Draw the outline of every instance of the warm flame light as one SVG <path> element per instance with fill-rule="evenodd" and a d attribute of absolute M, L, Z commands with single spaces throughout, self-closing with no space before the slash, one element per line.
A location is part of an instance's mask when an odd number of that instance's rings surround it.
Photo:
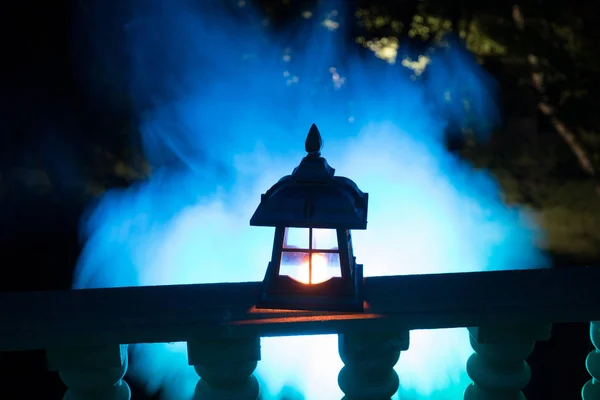
<path fill-rule="evenodd" d="M 326 281 L 331 279 L 328 269 L 328 262 L 326 257 L 321 254 L 314 253 L 312 256 L 312 272 L 309 277 L 309 264 L 308 260 L 302 264 L 292 278 L 304 284 L 318 284 Z"/>

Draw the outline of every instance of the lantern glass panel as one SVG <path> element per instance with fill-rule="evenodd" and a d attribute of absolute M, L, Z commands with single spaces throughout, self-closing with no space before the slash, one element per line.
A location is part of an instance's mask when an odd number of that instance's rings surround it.
<path fill-rule="evenodd" d="M 338 245 L 337 232 L 333 229 L 312 229 L 312 248 L 319 250 L 338 250 Z"/>
<path fill-rule="evenodd" d="M 324 282 L 334 277 L 341 277 L 341 271 L 340 258 L 338 253 L 325 253 L 305 251 L 292 252 L 283 250 L 280 267 L 280 275 L 288 276 L 293 279 L 301 283 L 308 284 L 316 284 Z"/>
<path fill-rule="evenodd" d="M 339 253 L 313 253 L 313 267 L 315 264 L 315 257 L 321 257 L 325 262 L 327 274 L 328 279 L 335 277 L 341 277 L 341 269 L 340 258 Z"/>
<path fill-rule="evenodd" d="M 309 252 L 291 252 L 283 251 L 282 255 L 280 267 L 280 275 L 285 275 L 297 280 L 298 276 L 301 275 L 302 271 L 304 265 L 308 266 Z"/>
<path fill-rule="evenodd" d="M 285 249 L 299 249 L 297 248 L 305 249 L 309 248 L 309 228 L 286 228 L 285 233 L 283 247 Z"/>

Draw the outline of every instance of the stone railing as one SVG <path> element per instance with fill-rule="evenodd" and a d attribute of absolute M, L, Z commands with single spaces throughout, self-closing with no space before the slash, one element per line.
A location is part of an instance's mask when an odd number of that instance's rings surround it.
<path fill-rule="evenodd" d="M 524 399 L 521 390 L 530 381 L 530 370 L 526 360 L 537 342 L 550 337 L 552 323 L 600 321 L 600 268 L 577 268 L 399 276 L 366 278 L 364 283 L 365 312 L 359 313 L 277 310 L 263 310 L 253 307 L 262 286 L 259 282 L 140 287 L 0 294 L 0 351 L 46 349 L 50 369 L 58 371 L 68 389 L 64 399 L 75 400 L 130 399 L 131 393 L 123 378 L 127 369 L 127 344 L 186 341 L 188 348 L 188 360 L 200 377 L 194 398 L 216 400 L 224 399 L 257 400 L 259 385 L 253 373 L 260 359 L 260 338 L 270 336 L 329 334 L 339 334 L 339 353 L 344 364 L 337 381 L 348 400 L 389 398 L 399 388 L 399 379 L 393 368 L 403 351 L 409 349 L 409 330 L 468 327 L 474 353 L 467 362 L 466 369 L 473 382 L 465 391 L 464 398 L 470 400 L 501 400 Z M 592 379 L 582 389 L 583 400 L 600 400 L 600 322 L 591 322 L 591 340 L 595 347 L 585 362 Z"/>

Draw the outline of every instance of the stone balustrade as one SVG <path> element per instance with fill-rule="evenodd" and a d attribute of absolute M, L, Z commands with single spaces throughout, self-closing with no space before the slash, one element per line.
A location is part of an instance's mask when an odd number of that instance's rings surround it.
<path fill-rule="evenodd" d="M 585 362 L 591 378 L 582 390 L 583 400 L 600 400 L 599 368 L 600 267 L 576 267 L 560 269 L 520 270 L 468 273 L 373 277 L 364 278 L 364 313 L 346 312 L 259 309 L 254 306 L 261 293 L 262 282 L 253 282 L 117 288 L 19 293 L 0 293 L 0 351 L 46 350 L 50 369 L 58 371 L 67 388 L 65 400 L 122 400 L 131 398 L 129 387 L 123 380 L 127 367 L 127 343 L 188 342 L 189 360 L 200 377 L 195 398 L 257 400 L 259 388 L 253 373 L 260 358 L 260 337 L 276 336 L 338 334 L 340 356 L 344 363 L 337 382 L 348 400 L 385 397 L 397 390 L 399 382 L 393 368 L 401 352 L 408 348 L 409 330 L 470 327 L 471 342 L 475 353 L 465 366 L 474 383 L 465 389 L 466 400 L 504 400 L 523 399 L 521 389 L 529 382 L 530 372 L 526 360 L 536 341 L 548 339 L 550 323 L 590 322 L 593 347 Z"/>
<path fill-rule="evenodd" d="M 526 360 L 533 350 L 536 342 L 550 339 L 552 325 L 548 324 L 532 324 L 507 326 L 485 326 L 467 329 L 474 352 L 467 362 L 466 371 L 474 382 L 465 389 L 464 400 L 527 400 L 521 390 L 530 382 L 531 372 Z M 409 349 L 409 331 L 400 330 L 393 332 L 348 333 L 338 335 L 339 354 L 344 366 L 338 374 L 338 384 L 345 396 L 342 400 L 355 400 L 390 399 L 398 389 L 400 380 L 394 369 L 402 352 Z M 253 374 L 261 358 L 259 337 L 243 338 L 196 339 L 188 341 L 188 360 L 200 377 L 194 395 L 194 400 L 258 400 L 260 391 L 258 382 Z M 129 387 L 123 379 L 128 365 L 127 344 L 72 348 L 55 348 L 46 350 L 49 369 L 57 371 L 67 388 L 63 400 L 128 400 L 132 397 Z M 586 367 L 592 377 L 582 389 L 582 400 L 600 400 L 600 323 L 596 320 L 590 324 L 590 336 L 594 347 L 586 359 Z"/>
<path fill-rule="evenodd" d="M 338 345 L 340 357 L 344 365 L 338 376 L 338 384 L 345 395 L 344 400 L 355 400 L 388 399 L 397 392 L 399 385 L 399 379 L 394 369 L 395 365 L 399 359 L 401 351 L 409 349 L 409 331 L 402 332 L 385 334 L 342 334 L 338 336 Z"/>
<path fill-rule="evenodd" d="M 77 348 L 48 349 L 46 353 L 50 370 L 58 371 L 61 378 L 67 389 L 63 399 L 68 400 L 129 400 L 131 396 L 130 388 L 123 378 L 127 370 L 128 362 L 127 345 L 111 345 L 107 346 L 101 346 Z"/>
<path fill-rule="evenodd" d="M 592 378 L 584 386 L 582 390 L 582 400 L 600 400 L 600 321 L 593 321 L 590 325 L 590 335 L 593 348 L 587 357 L 586 362 L 586 368 Z"/>
<path fill-rule="evenodd" d="M 466 369 L 469 376 L 474 382 L 466 388 L 464 400 L 526 400 L 522 390 L 529 382 L 531 378 L 531 370 L 526 360 L 533 350 L 537 341 L 550 339 L 551 325 L 517 325 L 515 326 L 489 326 L 473 328 L 469 328 L 470 342 L 475 353 L 468 359 Z"/>
<path fill-rule="evenodd" d="M 188 363 L 193 366 L 200 378 L 195 391 L 194 400 L 257 400 L 259 393 L 259 384 L 253 373 L 260 358 L 260 338 L 245 338 L 239 339 L 196 340 L 188 341 Z"/>

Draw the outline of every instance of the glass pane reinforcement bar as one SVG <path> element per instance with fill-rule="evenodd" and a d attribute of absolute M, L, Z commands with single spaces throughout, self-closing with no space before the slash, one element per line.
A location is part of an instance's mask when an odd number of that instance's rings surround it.
<path fill-rule="evenodd" d="M 338 254 L 340 250 L 334 249 L 312 249 L 292 248 L 284 248 L 283 247 L 282 252 L 298 252 L 314 254 L 317 253 L 327 253 Z"/>
<path fill-rule="evenodd" d="M 312 250 L 313 234 L 313 230 L 311 227 L 309 230 L 309 250 L 311 254 L 309 256 L 309 261 L 308 268 L 309 266 L 308 276 L 309 284 L 312 284 Z"/>

